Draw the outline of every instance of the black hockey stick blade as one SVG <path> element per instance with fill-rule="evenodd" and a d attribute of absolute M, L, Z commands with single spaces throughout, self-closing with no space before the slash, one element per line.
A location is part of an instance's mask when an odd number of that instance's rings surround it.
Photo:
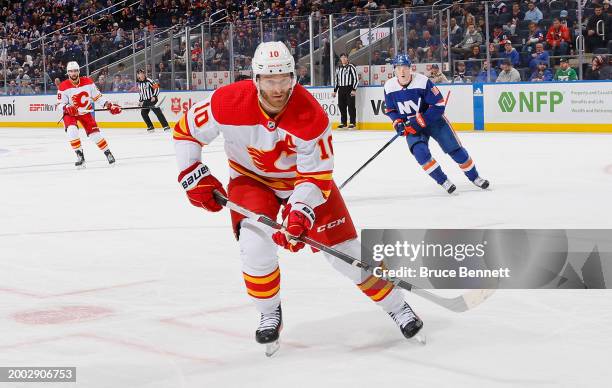
<path fill-rule="evenodd" d="M 399 278 L 383 277 L 379 277 L 385 280 L 389 281 L 396 286 L 420 296 L 436 304 L 455 312 L 463 312 L 472 309 L 486 300 L 495 290 L 471 290 L 459 296 L 449 298 L 438 295 L 424 289 L 419 288 Z M 214 197 L 218 203 L 250 219 L 268 226 L 276 230 L 284 230 L 283 226 L 265 215 L 260 215 L 230 201 L 219 192 L 215 190 Z M 371 275 L 373 274 L 373 268 L 368 264 L 351 256 L 319 242 L 308 237 L 304 236 L 297 239 L 312 247 L 329 254 L 345 262 L 350 265 L 358 267 Z"/>

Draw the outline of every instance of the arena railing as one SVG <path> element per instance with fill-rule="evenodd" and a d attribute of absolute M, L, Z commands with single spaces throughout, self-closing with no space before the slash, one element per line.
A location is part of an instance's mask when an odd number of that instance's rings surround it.
<path fill-rule="evenodd" d="M 417 58 L 416 69 L 426 73 L 434 62 L 449 74 L 453 72 L 456 61 L 463 58 L 451 53 L 450 21 L 452 17 L 470 18 L 469 11 L 462 15 L 457 11 L 463 7 L 476 14 L 474 21 L 481 30 L 483 41 L 488 42 L 493 35 L 493 26 L 507 20 L 506 27 L 511 33 L 515 49 L 522 51 L 521 37 L 525 37 L 525 22 L 519 21 L 513 25 L 507 15 L 497 15 L 493 2 L 457 2 L 440 1 L 425 7 L 405 7 L 376 12 L 365 11 L 319 16 L 315 15 L 231 23 L 226 11 L 195 26 L 175 26 L 168 30 L 158 29 L 151 31 L 125 31 L 126 46 L 101 50 L 94 46 L 109 40 L 110 36 L 104 34 L 48 35 L 40 42 L 42 47 L 34 47 L 28 51 L 32 65 L 48 76 L 43 84 L 43 91 L 54 91 L 53 78 L 58 75 L 57 62 L 64 64 L 68 60 L 63 41 L 69 39 L 77 42 L 77 48 L 68 50 L 72 55 L 82 56 L 83 73 L 97 77 L 104 73 L 105 82 L 116 81 L 115 73 L 128 73 L 130 81 L 134 82 L 136 68 L 143 67 L 154 77 L 161 76 L 168 89 L 213 89 L 238 78 L 248 76 L 252 50 L 260 41 L 281 39 L 286 42 L 294 54 L 299 70 L 311 76 L 308 84 L 315 86 L 331 85 L 338 54 L 352 51 L 350 45 L 368 36 L 371 40 L 350 59 L 362 61 L 357 65 L 363 66 L 362 84 L 366 84 L 364 75 L 367 71 L 367 84 L 372 84 L 372 76 L 377 70 L 373 54 L 376 49 L 389 56 L 402 52 L 417 55 L 411 40 L 415 32 L 421 40 L 424 28 L 431 30 L 437 41 L 437 51 L 427 59 Z M 591 57 L 585 50 L 583 37 L 573 37 L 569 45 L 576 57 L 576 67 L 581 80 Z M 10 74 L 4 70 L 2 82 L 6 93 L 14 76 L 13 70 L 24 65 L 6 59 L 14 56 L 14 52 L 4 54 L 3 68 L 12 70 Z M 230 47 L 225 48 L 219 58 L 202 59 L 202 51 L 211 43 L 215 44 L 222 41 L 227 42 Z M 583 27 L 584 17 L 593 12 L 578 3 L 576 11 L 571 10 L 570 15 L 576 15 L 577 30 Z M 549 10 L 542 5 L 545 19 L 538 24 L 544 34 L 557 10 Z M 486 43 L 480 49 L 488 61 L 495 61 L 495 54 Z M 299 33 L 292 35 L 290 25 L 296 26 Z"/>

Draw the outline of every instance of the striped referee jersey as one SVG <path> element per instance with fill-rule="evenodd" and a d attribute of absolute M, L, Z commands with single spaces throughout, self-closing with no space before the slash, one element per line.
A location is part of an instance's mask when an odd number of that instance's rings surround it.
<path fill-rule="evenodd" d="M 336 69 L 335 78 L 335 85 L 334 92 L 337 92 L 338 88 L 346 86 L 351 86 L 354 91 L 358 88 L 359 81 L 356 69 L 354 65 L 349 63 L 345 66 L 341 65 Z"/>
<path fill-rule="evenodd" d="M 153 97 L 157 97 L 159 94 L 159 84 L 155 81 L 150 78 L 146 77 L 143 81 L 137 79 L 137 83 L 139 90 L 139 101 L 148 101 Z"/>

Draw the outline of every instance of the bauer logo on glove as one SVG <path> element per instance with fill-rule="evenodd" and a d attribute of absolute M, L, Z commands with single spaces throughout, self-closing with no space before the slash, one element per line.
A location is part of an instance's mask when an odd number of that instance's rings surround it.
<path fill-rule="evenodd" d="M 186 191 L 187 196 L 192 205 L 203 208 L 212 212 L 217 212 L 222 209 L 222 205 L 215 200 L 213 193 L 217 189 L 224 197 L 228 196 L 222 185 L 214 176 L 210 174 L 208 167 L 199 162 L 196 162 L 179 174 L 178 180 L 181 185 Z"/>

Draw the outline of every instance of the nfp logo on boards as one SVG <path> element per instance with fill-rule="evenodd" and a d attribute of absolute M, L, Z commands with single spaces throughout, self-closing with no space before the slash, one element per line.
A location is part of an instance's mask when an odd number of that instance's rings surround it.
<path fill-rule="evenodd" d="M 561 104 L 563 101 L 563 93 L 556 91 L 538 91 L 536 92 L 502 92 L 498 100 L 498 104 L 503 113 L 507 113 L 514 112 L 518 104 L 518 112 L 540 112 L 544 111 L 555 112 L 555 106 Z"/>

